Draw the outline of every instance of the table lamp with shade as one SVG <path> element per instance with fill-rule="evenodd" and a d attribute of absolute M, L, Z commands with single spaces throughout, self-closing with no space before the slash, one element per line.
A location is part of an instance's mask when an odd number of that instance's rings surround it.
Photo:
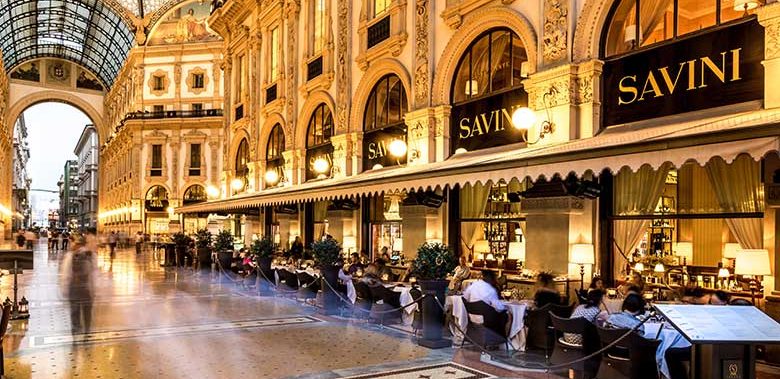
<path fill-rule="evenodd" d="M 517 260 L 519 268 L 522 268 L 526 255 L 525 247 L 525 243 L 521 242 L 510 242 L 508 248 L 508 252 L 507 259 L 513 259 Z"/>
<path fill-rule="evenodd" d="M 693 246 L 692 242 L 677 242 L 674 246 L 674 251 L 676 256 L 682 258 L 682 266 L 687 266 L 688 263 L 693 261 Z"/>
<path fill-rule="evenodd" d="M 755 292 L 762 279 L 761 277 L 765 275 L 771 275 L 771 269 L 768 250 L 764 249 L 741 249 L 736 252 L 734 275 L 742 275 L 750 278 L 751 301 L 755 304 Z"/>
<path fill-rule="evenodd" d="M 482 254 L 483 258 L 483 260 L 486 260 L 486 256 L 490 253 L 490 246 L 489 241 L 483 239 L 481 240 L 477 240 L 473 246 L 474 254 Z"/>
<path fill-rule="evenodd" d="M 571 255 L 570 259 L 572 263 L 578 264 L 580 266 L 581 282 L 581 289 L 584 289 L 584 283 L 585 265 L 587 264 L 591 265 L 595 264 L 594 251 L 594 246 L 591 244 L 574 244 L 571 248 Z"/>
<path fill-rule="evenodd" d="M 725 243 L 723 250 L 723 258 L 727 260 L 731 260 L 731 266 L 733 269 L 733 261 L 736 257 L 738 251 L 742 249 L 741 245 L 738 243 Z"/>

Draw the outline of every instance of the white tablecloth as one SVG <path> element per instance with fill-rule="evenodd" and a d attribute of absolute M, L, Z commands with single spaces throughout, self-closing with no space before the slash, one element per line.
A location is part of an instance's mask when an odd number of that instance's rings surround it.
<path fill-rule="evenodd" d="M 410 292 L 412 287 L 405 286 L 403 287 L 396 286 L 391 289 L 396 292 L 400 292 L 400 305 L 403 306 L 413 303 L 415 303 L 403 309 L 402 316 L 402 322 L 406 325 L 411 325 L 413 321 L 413 317 L 414 313 L 418 308 L 418 304 L 413 302 L 414 300 Z"/>
<path fill-rule="evenodd" d="M 525 351 L 526 337 L 527 333 L 524 327 L 524 318 L 527 307 L 527 303 L 523 302 L 517 302 L 503 301 L 511 317 L 511 323 L 509 335 L 509 341 L 514 349 L 521 351 Z M 459 330 L 466 331 L 469 316 L 464 304 L 462 296 L 457 295 L 447 296 L 446 303 L 447 310 L 451 310 L 454 324 L 455 322 L 460 329 L 451 324 L 450 329 L 454 337 L 453 344 L 460 345 L 463 339 L 463 335 Z"/>
<path fill-rule="evenodd" d="M 685 348 L 691 346 L 690 342 L 685 339 L 678 331 L 667 324 L 648 322 L 644 324 L 644 337 L 650 339 L 659 339 L 661 342 L 656 352 L 656 360 L 660 371 L 666 378 L 670 378 L 668 366 L 664 355 L 669 348 Z"/>

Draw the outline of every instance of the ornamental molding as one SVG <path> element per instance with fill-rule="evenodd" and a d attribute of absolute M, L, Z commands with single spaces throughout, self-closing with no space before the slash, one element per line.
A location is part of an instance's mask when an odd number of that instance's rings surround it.
<path fill-rule="evenodd" d="M 584 203 L 582 199 L 569 196 L 565 196 L 563 197 L 539 198 L 529 198 L 523 199 L 521 205 L 522 213 L 531 214 L 548 214 L 552 213 L 561 214 L 582 214 L 584 210 Z"/>
<path fill-rule="evenodd" d="M 287 70 L 285 70 L 287 77 L 285 81 L 287 86 L 286 95 L 286 122 L 283 126 L 286 136 L 293 136 L 295 131 L 297 102 L 296 103 L 297 96 L 295 96 L 297 84 L 297 73 L 295 61 L 297 56 L 297 17 L 300 7 L 300 3 L 296 0 L 289 0 L 287 3 L 287 15 L 286 22 L 288 30 L 287 36 L 288 44 L 288 51 L 286 55 L 287 61 Z M 286 138 L 285 143 L 285 149 L 293 149 L 296 145 L 296 138 Z"/>
<path fill-rule="evenodd" d="M 414 70 L 415 78 L 413 88 L 414 100 L 415 108 L 420 108 L 428 106 L 430 98 L 429 94 L 430 80 L 430 62 L 428 58 L 430 54 L 429 33 L 429 21 L 430 17 L 429 6 L 429 0 L 416 0 L 415 15 L 415 41 Z"/>
<path fill-rule="evenodd" d="M 407 99 L 410 99 L 410 90 L 412 85 L 411 76 L 404 65 L 399 60 L 392 58 L 382 58 L 374 63 L 361 78 L 350 101 L 355 111 L 350 113 L 349 127 L 349 131 L 362 132 L 363 128 L 363 119 L 365 106 L 372 89 L 381 78 L 389 74 L 393 74 L 399 77 L 406 93 Z"/>
<path fill-rule="evenodd" d="M 209 78 L 207 74 L 206 70 L 198 66 L 188 70 L 186 81 L 186 84 L 189 92 L 196 95 L 205 92 L 209 82 Z M 199 74 L 203 76 L 203 88 L 194 88 L 194 77 Z"/>
<path fill-rule="evenodd" d="M 543 59 L 545 65 L 552 65 L 566 60 L 568 48 L 568 3 L 561 0 L 545 0 L 544 5 L 543 49 Z"/>
<path fill-rule="evenodd" d="M 447 6 L 440 15 L 446 24 L 453 29 L 458 29 L 462 24 L 465 17 L 472 12 L 481 9 L 490 5 L 493 3 L 508 5 L 512 4 L 515 0 L 502 0 L 498 1 L 492 0 L 462 0 L 460 1 L 447 1 Z"/>
<path fill-rule="evenodd" d="M 348 122 L 351 102 L 349 98 L 351 85 L 351 61 L 349 52 L 351 51 L 351 40 L 350 36 L 351 26 L 351 2 L 348 0 L 338 0 L 338 7 L 337 12 L 338 22 L 336 68 L 337 73 L 336 80 L 336 121 L 335 130 L 337 134 L 345 132 L 348 128 Z"/>
<path fill-rule="evenodd" d="M 165 95 L 168 91 L 170 80 L 168 76 L 168 72 L 161 69 L 158 69 L 150 74 L 147 84 L 152 94 L 159 97 Z M 162 89 L 155 89 L 154 84 L 155 78 L 159 77 L 163 78 L 162 79 Z"/>

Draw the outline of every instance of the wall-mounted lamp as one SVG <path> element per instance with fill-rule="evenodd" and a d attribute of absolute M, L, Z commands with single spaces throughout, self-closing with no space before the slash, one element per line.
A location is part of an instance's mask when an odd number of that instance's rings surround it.
<path fill-rule="evenodd" d="M 743 17 L 749 15 L 748 11 L 756 8 L 760 5 L 759 1 L 753 0 L 735 0 L 733 9 L 736 11 L 744 11 Z"/>
<path fill-rule="evenodd" d="M 331 166 L 327 159 L 321 156 L 317 158 L 313 163 L 312 167 L 314 171 L 318 174 L 318 179 L 323 179 L 329 176 L 325 174 L 327 174 L 331 167 Z"/>
<path fill-rule="evenodd" d="M 240 191 L 244 188 L 245 184 L 245 180 L 242 178 L 235 177 L 237 178 L 232 179 L 231 182 L 231 187 L 235 192 L 239 192 Z"/>
<path fill-rule="evenodd" d="M 394 139 L 389 143 L 388 148 L 389 154 L 398 159 L 402 158 L 406 156 L 408 150 L 407 143 L 400 139 Z"/>
<path fill-rule="evenodd" d="M 219 197 L 220 193 L 219 189 L 213 185 L 209 185 L 208 187 L 207 185 L 206 191 L 208 198 L 215 199 Z"/>
<path fill-rule="evenodd" d="M 524 141 L 531 145 L 538 143 L 545 135 L 554 133 L 555 125 L 552 121 L 551 109 L 551 104 L 548 104 L 548 97 L 558 95 L 558 91 L 553 85 L 543 96 L 543 101 L 547 114 L 547 119 L 542 121 L 539 136 L 536 141 L 530 141 L 527 135 L 531 129 L 537 122 L 537 117 L 534 111 L 527 107 L 517 108 L 512 115 L 512 123 L 515 128 L 524 132 L 523 137 Z"/>

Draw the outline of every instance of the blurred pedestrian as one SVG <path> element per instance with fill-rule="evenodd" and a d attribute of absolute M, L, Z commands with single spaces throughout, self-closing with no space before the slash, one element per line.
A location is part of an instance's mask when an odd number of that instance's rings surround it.
<path fill-rule="evenodd" d="M 111 232 L 108 237 L 108 241 L 110 252 L 110 259 L 114 260 L 116 247 L 117 246 L 118 238 L 115 231 L 111 231 Z"/>
<path fill-rule="evenodd" d="M 33 249 L 33 244 L 36 238 L 36 237 L 35 233 L 31 230 L 27 230 L 24 235 L 25 237 L 26 243 L 26 247 L 29 251 Z"/>
<path fill-rule="evenodd" d="M 24 230 L 19 230 L 16 236 L 16 242 L 18 249 L 23 249 L 25 245 L 26 240 Z"/>
<path fill-rule="evenodd" d="M 72 334 L 87 333 L 91 328 L 95 273 L 97 269 L 96 256 L 96 243 L 95 238 L 91 238 L 89 233 L 74 235 L 73 245 L 71 251 L 66 252 L 60 270 L 62 283 L 60 288 L 70 304 L 71 328 Z"/>
<path fill-rule="evenodd" d="M 138 231 L 135 238 L 135 244 L 136 254 L 140 254 L 142 250 L 143 240 L 144 242 L 144 236 L 142 232 Z"/>

